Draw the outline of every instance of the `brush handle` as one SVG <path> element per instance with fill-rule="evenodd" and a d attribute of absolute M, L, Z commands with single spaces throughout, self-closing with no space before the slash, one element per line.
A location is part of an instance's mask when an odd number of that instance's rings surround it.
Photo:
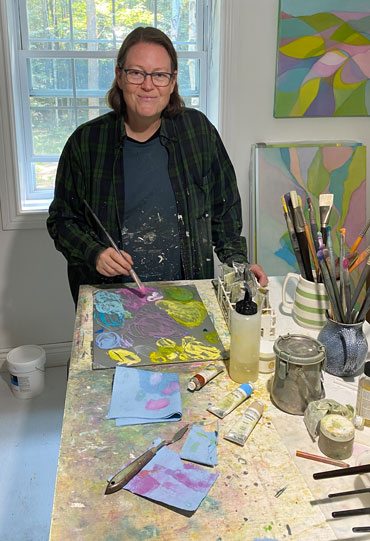
<path fill-rule="evenodd" d="M 328 479 L 336 477 L 346 476 L 358 474 L 369 473 L 370 471 L 370 464 L 363 464 L 363 465 L 346 468 L 339 469 L 323 472 L 314 473 L 312 477 L 316 480 L 323 479 Z"/>
<path fill-rule="evenodd" d="M 297 238 L 293 223 L 288 211 L 285 215 L 288 231 L 293 249 L 296 257 L 299 270 L 301 275 L 305 278 L 306 278 L 305 270 L 304 267 L 301 255 Z"/>
<path fill-rule="evenodd" d="M 360 293 L 364 285 L 370 270 L 370 258 L 369 256 L 367 263 L 362 272 L 352 297 L 351 308 L 352 311 L 356 303 Z"/>
<path fill-rule="evenodd" d="M 308 248 L 308 244 L 305 232 L 297 232 L 297 237 L 300 251 L 301 255 L 306 276 L 306 279 L 313 282 L 314 280 L 312 272 L 309 254 Z"/>
<path fill-rule="evenodd" d="M 369 256 L 370 248 L 370 247 L 367 247 L 354 261 L 349 267 L 349 272 L 351 272 L 356 268 Z"/>
<path fill-rule="evenodd" d="M 370 492 L 370 488 L 365 488 L 363 489 L 357 489 L 343 492 L 335 493 L 328 494 L 328 497 L 331 498 L 340 497 L 350 495 L 358 494 L 369 493 Z"/>
<path fill-rule="evenodd" d="M 365 319 L 366 315 L 370 308 L 370 288 L 368 288 L 366 294 L 365 298 L 356 318 L 356 322 L 359 322 Z"/>
<path fill-rule="evenodd" d="M 109 233 L 104 226 L 87 201 L 84 199 L 84 203 L 90 212 L 94 219 L 101 229 L 104 232 L 110 243 L 112 248 L 126 261 L 127 260 Z M 143 287 L 142 283 L 138 277 L 135 271 L 131 268 L 129 272 L 131 276 L 139 288 Z"/>
<path fill-rule="evenodd" d="M 366 515 L 370 514 L 370 507 L 363 507 L 365 508 L 352 509 L 348 510 L 336 511 L 332 512 L 333 519 L 334 518 L 345 517 L 349 516 L 353 516 Z"/>

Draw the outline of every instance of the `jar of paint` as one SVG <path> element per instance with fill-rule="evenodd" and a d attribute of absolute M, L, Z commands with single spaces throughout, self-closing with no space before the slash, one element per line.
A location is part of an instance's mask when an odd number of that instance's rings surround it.
<path fill-rule="evenodd" d="M 339 414 L 327 414 L 320 420 L 320 425 L 318 445 L 323 454 L 329 457 L 342 460 L 348 458 L 352 455 L 355 431 L 355 428 L 351 420 Z"/>

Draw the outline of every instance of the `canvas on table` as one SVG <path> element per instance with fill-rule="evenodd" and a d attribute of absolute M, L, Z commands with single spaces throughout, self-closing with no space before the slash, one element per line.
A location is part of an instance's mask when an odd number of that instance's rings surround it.
<path fill-rule="evenodd" d="M 93 349 L 93 369 L 113 367 L 117 365 L 135 366 L 145 366 L 200 361 L 213 361 L 227 358 L 226 352 L 195 286 L 191 285 L 177 285 L 173 282 L 145 283 L 146 294 L 142 296 L 137 288 L 125 285 L 119 289 L 96 289 L 93 295 L 94 332 Z"/>

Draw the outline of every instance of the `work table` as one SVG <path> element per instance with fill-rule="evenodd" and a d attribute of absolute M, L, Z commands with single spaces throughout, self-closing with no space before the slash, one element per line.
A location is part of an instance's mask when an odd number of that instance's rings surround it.
<path fill-rule="evenodd" d="M 295 449 L 320 454 L 316 444 L 312 441 L 304 425 L 302 416 L 293 416 L 280 411 L 271 403 L 269 390 L 272 374 L 260 374 L 251 398 L 219 422 L 218 464 L 212 471 L 219 472 L 219 477 L 196 512 L 190 515 L 143 498 L 124 490 L 111 495 L 104 495 L 107 479 L 127 461 L 139 455 L 158 437 L 165 439 L 186 423 L 195 422 L 214 427 L 217 418 L 207 411 L 207 407 L 238 386 L 225 371 L 197 392 L 191 393 L 186 389 L 190 377 L 202 368 L 203 363 L 152 366 L 154 369 L 174 371 L 179 374 L 183 416 L 180 423 L 164 423 L 117 427 L 114 421 L 106 418 L 110 401 L 114 369 L 92 370 L 93 307 L 91 286 L 81 286 L 73 341 L 50 534 L 50 541 L 81 540 L 141 540 L 146 539 L 187 540 L 191 539 L 244 541 L 256 538 L 310 540 L 316 541 L 352 537 L 351 526 L 370 524 L 367 517 L 331 519 L 331 512 L 342 508 L 343 500 L 327 501 L 327 493 L 360 488 L 362 482 L 358 476 L 318 481 L 312 480 L 312 473 L 335 468 L 331 466 L 295 457 Z M 254 398 L 266 404 L 263 416 L 243 448 L 223 439 L 224 435 Z M 230 338 L 210 280 L 193 281 L 197 288 L 225 347 L 229 350 Z M 282 313 L 280 308 L 281 282 L 274 278 L 270 283 L 270 301 L 277 314 L 279 335 L 291 332 L 315 336 L 315 332 L 298 327 L 290 316 Z M 343 403 L 354 402 L 357 385 L 325 374 L 326 395 Z M 365 442 L 370 440 L 370 428 L 361 432 L 356 430 L 354 456 L 347 461 L 355 466 L 357 456 L 366 449 Z M 369 494 L 344 501 L 347 508 L 370 506 Z M 181 440 L 170 447 L 178 452 L 184 444 Z"/>

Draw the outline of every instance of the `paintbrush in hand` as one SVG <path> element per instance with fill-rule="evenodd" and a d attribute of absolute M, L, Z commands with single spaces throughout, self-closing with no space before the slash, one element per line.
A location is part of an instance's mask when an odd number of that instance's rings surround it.
<path fill-rule="evenodd" d="M 84 203 L 97 223 L 100 227 L 107 237 L 111 245 L 120 256 L 126 261 L 127 260 L 124 255 L 118 247 L 111 236 L 105 228 L 91 207 L 84 198 Z M 136 273 L 132 267 L 129 271 L 131 276 L 139 288 L 141 293 L 145 292 L 145 288 Z"/>

